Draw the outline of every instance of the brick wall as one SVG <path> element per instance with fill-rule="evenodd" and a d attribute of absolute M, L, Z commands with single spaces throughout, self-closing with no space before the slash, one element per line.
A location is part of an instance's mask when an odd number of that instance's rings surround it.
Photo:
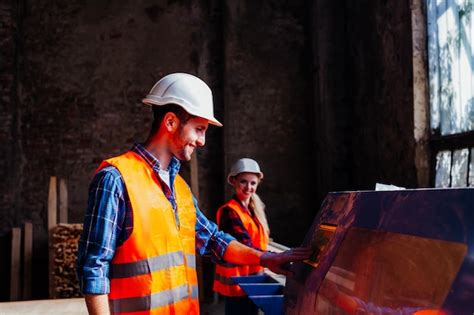
<path fill-rule="evenodd" d="M 145 140 L 151 118 L 150 110 L 139 102 L 161 75 L 181 71 L 197 74 L 209 83 L 214 92 L 216 116 L 226 124 L 223 128 L 210 127 L 206 147 L 198 151 L 201 208 L 212 219 L 217 208 L 232 192 L 224 180 L 232 162 L 245 155 L 257 159 L 266 174 L 259 191 L 267 207 L 273 237 L 278 241 L 292 245 L 299 244 L 328 191 L 347 189 L 369 189 L 378 181 L 410 187 L 417 186 L 414 160 L 411 43 L 411 16 L 408 2 L 352 1 L 336 2 L 327 0 L 309 1 L 192 1 L 174 0 L 74 1 L 46 0 L 27 1 L 14 0 L 0 2 L 0 138 L 5 149 L 0 151 L 0 214 L 0 236 L 28 219 L 34 223 L 35 270 L 33 295 L 38 298 L 46 296 L 47 197 L 49 176 L 55 175 L 68 180 L 71 222 L 81 222 L 85 211 L 88 185 L 100 161 L 130 148 L 134 142 Z"/>
<path fill-rule="evenodd" d="M 226 173 L 237 159 L 250 156 L 259 162 L 265 177 L 258 191 L 267 208 L 267 214 L 273 237 L 278 242 L 295 245 L 301 242 L 309 223 L 319 207 L 311 205 L 311 196 L 314 191 L 311 181 L 313 167 L 311 142 L 312 142 L 311 120 L 312 104 L 312 86 L 310 50 L 305 2 L 272 1 L 266 2 L 249 1 L 228 2 L 225 20 L 225 99 L 225 126 L 224 131 L 225 167 Z M 225 184 L 229 198 L 232 192 L 229 185 Z"/>

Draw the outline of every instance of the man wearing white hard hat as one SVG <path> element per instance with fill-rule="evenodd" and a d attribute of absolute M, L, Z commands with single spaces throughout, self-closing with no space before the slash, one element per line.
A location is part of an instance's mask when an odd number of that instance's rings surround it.
<path fill-rule="evenodd" d="M 195 254 L 212 254 L 214 258 L 235 264 L 260 265 L 281 273 L 288 273 L 282 267 L 286 262 L 304 259 L 310 255 L 307 249 L 296 249 L 279 254 L 258 251 L 241 244 L 229 235 L 219 231 L 216 225 L 205 217 L 199 209 L 189 187 L 179 175 L 180 160 L 188 161 L 196 148 L 205 144 L 205 134 L 209 124 L 223 126 L 214 116 L 212 94 L 207 84 L 193 75 L 182 73 L 173 73 L 159 80 L 142 102 L 152 107 L 154 119 L 149 138 L 142 144 L 137 144 L 124 154 L 102 161 L 90 186 L 88 206 L 79 247 L 77 267 L 80 283 L 90 314 L 199 314 L 198 295 Z"/>

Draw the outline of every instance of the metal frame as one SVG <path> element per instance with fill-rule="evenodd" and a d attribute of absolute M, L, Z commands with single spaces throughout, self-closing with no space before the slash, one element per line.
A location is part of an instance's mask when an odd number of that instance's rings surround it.
<path fill-rule="evenodd" d="M 469 174 L 469 167 L 471 162 L 473 158 L 471 152 L 471 148 L 474 148 L 474 131 L 472 131 L 456 134 L 443 136 L 439 135 L 439 130 L 436 134 L 432 134 L 429 141 L 430 145 L 430 151 L 431 171 L 430 182 L 432 187 L 435 187 L 436 171 L 436 157 L 437 153 L 441 151 L 448 150 L 452 152 L 452 154 L 455 150 L 467 148 L 469 149 L 468 164 L 468 170 L 467 174 Z M 453 154 L 451 156 L 451 164 L 450 177 L 452 178 L 451 172 L 452 170 L 452 162 Z M 469 187 L 468 177 L 467 182 Z M 451 182 L 450 185 L 451 188 Z"/>

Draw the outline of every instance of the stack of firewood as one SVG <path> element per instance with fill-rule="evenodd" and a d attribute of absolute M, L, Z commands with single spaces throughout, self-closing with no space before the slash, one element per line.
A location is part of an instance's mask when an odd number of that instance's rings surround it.
<path fill-rule="evenodd" d="M 51 241 L 53 254 L 52 265 L 52 292 L 54 298 L 61 298 L 80 297 L 81 295 L 79 285 L 76 274 L 76 263 L 78 247 L 80 235 L 83 229 L 82 224 L 59 224 L 52 229 L 51 234 Z"/>

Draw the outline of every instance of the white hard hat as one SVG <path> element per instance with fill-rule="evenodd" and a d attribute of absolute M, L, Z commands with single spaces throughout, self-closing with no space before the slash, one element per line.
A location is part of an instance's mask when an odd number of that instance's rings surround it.
<path fill-rule="evenodd" d="M 208 120 L 210 124 L 218 126 L 223 126 L 214 116 L 213 109 L 213 99 L 211 90 L 205 82 L 195 76 L 185 73 L 174 73 L 165 76 L 156 83 L 150 91 L 148 95 L 141 101 L 148 105 L 158 105 L 175 104 L 181 106 L 185 111 L 194 116 L 200 117 Z"/>
<path fill-rule="evenodd" d="M 232 166 L 228 175 L 227 180 L 229 184 L 233 184 L 230 182 L 230 178 L 244 172 L 253 173 L 257 174 L 261 180 L 263 177 L 263 173 L 262 173 L 258 164 L 255 160 L 248 158 L 242 158 L 235 162 Z"/>

